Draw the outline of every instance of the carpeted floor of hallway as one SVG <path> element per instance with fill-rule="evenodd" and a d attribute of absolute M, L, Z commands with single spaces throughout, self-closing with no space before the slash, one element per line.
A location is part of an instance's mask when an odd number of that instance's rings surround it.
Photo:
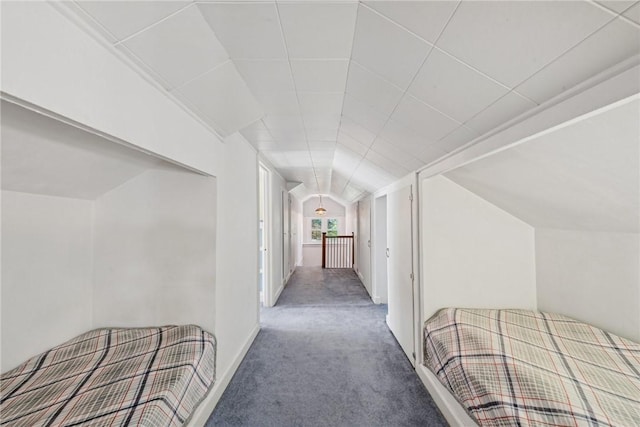
<path fill-rule="evenodd" d="M 445 421 L 385 323 L 386 306 L 373 304 L 353 270 L 324 270 L 320 268 L 298 267 L 275 307 L 261 309 L 261 330 L 209 420 L 206 426 L 447 426 Z"/>

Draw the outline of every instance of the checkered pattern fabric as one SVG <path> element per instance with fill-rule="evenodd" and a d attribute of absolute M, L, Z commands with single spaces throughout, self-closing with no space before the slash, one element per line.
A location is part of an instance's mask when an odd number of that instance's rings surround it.
<path fill-rule="evenodd" d="M 492 310 L 447 308 L 441 310 L 426 322 L 424 330 L 424 346 L 425 364 L 452 393 L 481 426 L 640 426 L 640 345 L 578 321 L 556 314 L 519 310 Z"/>
<path fill-rule="evenodd" d="M 196 325 L 144 328 L 100 329 L 86 333 L 31 359 L 0 377 L 0 426 L 123 426 L 128 425 L 151 426 L 181 426 L 213 384 L 215 377 L 215 338 Z"/>

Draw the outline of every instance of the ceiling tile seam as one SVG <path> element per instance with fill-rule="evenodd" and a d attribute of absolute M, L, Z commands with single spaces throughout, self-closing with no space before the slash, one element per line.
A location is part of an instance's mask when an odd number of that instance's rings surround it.
<path fill-rule="evenodd" d="M 360 14 L 359 14 L 361 2 L 359 0 L 356 6 L 356 18 L 354 23 L 351 44 L 351 49 L 349 55 L 349 59 L 343 92 L 343 97 L 341 106 L 340 111 L 340 119 L 337 132 L 336 133 L 336 146 L 337 144 L 337 139 L 342 127 L 342 121 L 344 114 L 344 108 L 348 82 L 351 68 L 353 52 L 353 48 L 355 43 L 356 31 Z M 340 193 L 341 196 L 346 190 L 350 180 L 346 180 L 341 192 Z M 335 154 L 334 156 L 334 162 L 335 160 Z M 333 167 L 333 161 L 332 163 L 332 169 Z"/>
<path fill-rule="evenodd" d="M 512 93 L 524 99 L 533 103 L 537 106 L 541 105 L 540 103 L 522 94 L 516 90 L 519 87 L 566 54 L 578 46 L 616 20 L 618 15 L 616 15 L 599 27 L 587 35 L 581 40 L 558 55 L 540 68 L 528 77 L 515 85 L 507 92 L 480 111 L 462 123 L 466 128 L 477 132 L 473 127 L 467 125 L 469 122 L 507 96 Z M 493 132 L 494 128 L 480 135 L 481 136 L 488 134 L 489 132 Z M 505 124 L 509 123 L 513 120 L 509 120 L 497 127 L 501 127 Z M 435 48 L 445 53 L 449 54 L 437 46 Z M 455 129 L 453 131 L 443 137 L 439 141 L 451 134 Z"/>
<path fill-rule="evenodd" d="M 422 162 L 417 156 L 409 153 L 402 148 L 396 146 L 387 140 L 381 137 L 376 137 L 372 146 L 375 145 L 375 141 L 380 140 L 385 142 L 390 145 L 393 145 L 395 150 L 405 156 L 409 158 L 414 158 L 420 160 L 420 162 Z M 374 149 L 376 148 L 372 148 L 372 151 L 376 152 L 377 154 L 386 158 L 393 162 L 397 163 L 399 166 L 398 162 L 391 159 L 387 156 Z M 428 144 L 427 147 L 432 145 L 434 144 Z M 447 134 L 447 135 L 451 134 L 453 131 Z"/>
<path fill-rule="evenodd" d="M 218 122 L 213 118 L 206 114 L 199 108 L 187 99 L 187 98 L 181 91 L 177 89 L 173 92 L 165 92 L 171 96 L 182 104 L 184 104 L 187 109 L 192 109 L 193 115 L 197 117 L 201 116 L 200 120 L 206 123 L 206 121 L 201 117 L 205 117 L 212 121 L 214 125 L 224 133 L 228 133 L 227 130 L 220 126 Z M 217 130 L 215 130 L 215 134 L 217 135 L 221 142 L 224 142 L 225 137 Z M 185 99 L 183 100 L 172 94 L 175 92 Z M 210 123 L 207 127 L 211 128 Z"/>
<path fill-rule="evenodd" d="M 258 58 L 236 57 L 232 57 L 230 58 L 236 61 L 257 62 L 285 61 L 285 58 L 281 57 Z M 351 59 L 347 57 L 335 57 L 321 58 L 315 57 L 313 58 L 295 57 L 290 60 L 297 61 L 315 61 L 319 62 L 326 61 L 345 61 Z"/>
<path fill-rule="evenodd" d="M 78 16 L 78 10 L 93 19 L 86 11 L 77 5 L 73 10 L 62 2 L 55 2 L 50 4 L 58 11 L 68 18 L 82 30 L 112 54 L 126 66 L 133 70 L 136 74 L 170 100 L 188 115 L 219 139 L 221 142 L 224 139 L 217 130 L 204 120 L 182 101 L 169 92 L 161 83 L 149 74 L 146 67 L 142 68 L 143 60 L 140 65 L 120 49 L 115 47 L 113 43 L 105 39 L 105 33 L 100 33 L 100 31 L 94 27 L 80 16 Z M 158 75 L 154 71 L 153 75 Z"/>
<path fill-rule="evenodd" d="M 373 141 L 363 156 L 356 168 L 359 168 L 362 162 L 370 150 L 373 143 L 379 136 L 381 132 L 386 126 L 400 104 L 402 100 L 408 94 L 408 90 L 415 80 L 437 44 L 442 35 L 460 6 L 463 0 L 458 0 L 456 6 L 449 16 L 445 24 L 438 35 L 438 36 L 433 44 L 429 43 L 427 44 L 431 47 L 427 53 L 421 64 L 417 69 L 411 80 L 404 91 L 402 95 L 387 118 L 381 129 L 377 132 Z M 347 185 L 350 183 L 355 173 L 355 169 L 354 171 L 347 181 Z M 369 10 L 373 10 L 365 5 Z M 457 119 L 455 123 L 459 123 Z M 383 17 L 387 19 L 389 18 Z"/>
<path fill-rule="evenodd" d="M 148 74 L 150 78 L 156 81 L 156 83 L 162 86 L 163 90 L 168 92 L 172 89 L 166 89 L 172 87 L 171 83 L 163 77 L 157 72 L 148 64 L 136 54 L 127 47 L 123 45 L 119 46 L 113 45 L 113 48 L 117 50 L 121 50 L 124 54 L 128 56 L 131 61 L 135 62 L 137 66 L 141 68 L 142 71 Z"/>
<path fill-rule="evenodd" d="M 105 33 L 111 37 L 115 41 L 107 41 L 109 45 L 114 45 L 117 41 L 117 37 L 92 15 L 81 6 L 81 1 L 77 0 L 73 0 L 72 4 L 75 4 L 74 11 L 79 11 L 92 22 L 93 25 L 95 26 L 101 31 Z"/>
<path fill-rule="evenodd" d="M 195 81 L 220 68 L 230 62 L 233 63 L 231 59 L 227 58 L 226 60 L 219 64 L 199 74 L 172 88 L 168 91 L 171 92 L 181 89 Z M 235 68 L 235 62 L 234 64 Z"/>
<path fill-rule="evenodd" d="M 609 25 L 613 23 L 618 19 L 615 15 L 614 17 L 609 20 L 599 27 L 584 37 L 583 39 L 571 46 L 544 65 L 532 74 L 514 86 L 513 91 L 517 93 L 522 96 L 516 89 L 551 65 L 565 55 L 577 47 L 602 30 Z M 536 105 L 540 105 L 540 104 L 534 101 Z"/>
<path fill-rule="evenodd" d="M 381 153 L 372 148 L 370 151 L 381 157 L 382 157 L 390 163 L 401 169 L 406 171 L 407 173 L 411 172 L 408 168 L 402 165 L 396 161 Z M 396 149 L 396 150 L 401 152 L 403 151 L 397 148 Z M 402 152 L 405 154 L 407 153 Z"/>
<path fill-rule="evenodd" d="M 485 140 L 495 134 L 501 132 L 510 127 L 539 113 L 561 101 L 566 98 L 562 96 L 568 92 L 570 92 L 574 89 L 568 89 L 570 90 L 557 95 L 534 108 L 524 112 L 494 128 L 474 138 L 465 144 L 461 145 L 444 156 L 433 161 L 421 167 L 417 172 L 427 169 L 440 163 L 456 154 L 469 148 Z M 591 78 L 577 85 L 580 86 L 592 79 Z M 517 141 L 516 145 L 524 141 Z M 501 150 L 507 149 L 504 146 Z M 607 73 L 607 69 L 602 73 Z"/>
<path fill-rule="evenodd" d="M 275 6 L 278 19 L 278 24 L 280 31 L 281 36 L 287 58 L 287 62 L 291 76 L 292 82 L 294 86 L 295 94 L 296 99 L 298 108 L 298 113 L 301 117 L 301 112 L 302 110 L 300 100 L 297 91 L 297 85 L 295 80 L 287 43 L 285 38 L 283 26 L 279 8 L 278 3 L 275 3 Z M 303 131 L 313 172 L 316 182 L 316 186 L 319 193 L 320 191 L 320 187 L 317 172 L 312 158 L 311 151 L 306 128 L 303 121 Z"/>
<path fill-rule="evenodd" d="M 389 22 L 412 35 L 412 36 L 429 45 L 433 47 L 435 43 L 430 42 L 406 27 L 378 11 L 372 8 L 366 4 L 361 1 L 360 0 L 359 5 L 365 8 L 379 16 L 385 20 Z M 450 19 L 454 15 L 451 15 L 447 21 L 445 28 Z M 442 31 L 436 40 L 441 36 Z M 457 10 L 458 5 L 453 11 Z M 458 3 L 462 0 L 458 0 Z"/>
<path fill-rule="evenodd" d="M 408 32 L 415 37 L 428 44 L 442 53 L 486 78 L 508 90 L 512 89 L 512 88 L 471 65 L 440 47 L 437 44 L 447 26 L 460 5 L 461 0 L 459 1 L 454 10 L 447 20 L 445 25 L 436 39 L 433 43 L 428 41 L 410 30 L 401 24 L 363 3 L 362 5 L 379 16 L 391 22 L 395 25 Z"/>
<path fill-rule="evenodd" d="M 146 31 L 177 15 L 181 13 L 187 9 L 195 5 L 193 2 L 189 2 L 184 6 L 177 10 L 164 17 L 153 23 L 116 42 L 113 46 L 117 46 L 126 42 L 136 37 Z M 200 13 L 199 9 L 197 13 Z"/>
<path fill-rule="evenodd" d="M 593 0 L 586 0 L 591 4 L 596 7 L 609 13 L 610 14 L 614 15 L 622 20 L 631 24 L 640 29 L 640 24 L 625 16 L 624 14 L 637 5 L 640 1 L 634 2 L 626 8 L 620 12 L 614 10 L 609 8 L 608 7 Z"/>

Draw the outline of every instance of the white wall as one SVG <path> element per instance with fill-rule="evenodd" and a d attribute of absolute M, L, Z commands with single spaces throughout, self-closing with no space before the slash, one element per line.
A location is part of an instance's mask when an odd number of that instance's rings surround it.
<path fill-rule="evenodd" d="M 91 329 L 91 264 L 92 240 L 91 231 L 93 202 L 85 200 L 2 191 L 2 318 L 1 371 L 5 372 L 33 356 Z"/>
<path fill-rule="evenodd" d="M 536 309 L 535 243 L 533 227 L 507 213 L 446 178 L 440 176 L 422 181 L 421 202 L 422 214 L 421 233 L 423 253 L 422 281 L 423 315 L 426 320 L 438 309 L 444 307 L 513 308 Z"/>
<path fill-rule="evenodd" d="M 537 228 L 535 232 L 536 238 L 537 286 L 538 308 L 541 310 L 561 313 L 597 326 L 640 343 L 640 242 L 640 236 L 635 233 L 616 233 L 545 229 Z"/>
<path fill-rule="evenodd" d="M 359 200 L 357 209 L 358 215 L 358 223 L 356 237 L 356 270 L 364 286 L 371 297 L 374 296 L 372 288 L 371 277 L 371 249 L 370 245 L 371 241 L 371 197 Z"/>
<path fill-rule="evenodd" d="M 93 299 L 93 325 L 97 327 L 118 326 L 144 326 L 170 324 L 197 324 L 213 333 L 215 325 L 216 205 L 216 179 L 181 170 L 149 170 L 98 198 L 95 203 L 95 229 Z"/>
<path fill-rule="evenodd" d="M 237 132 L 225 140 L 225 170 L 217 180 L 218 198 L 217 236 L 214 242 L 217 246 L 216 277 L 216 303 L 212 310 L 215 314 L 215 332 L 218 342 L 217 367 L 220 378 L 230 371 L 235 359 L 259 327 L 258 311 L 259 307 L 258 268 L 258 166 L 256 152 Z"/>
<path fill-rule="evenodd" d="M 104 46 L 63 15 L 49 2 L 2 2 L 2 89 L 4 93 L 132 144 L 149 151 L 212 175 L 217 175 L 221 167 L 223 144 L 209 129 L 115 56 Z"/>

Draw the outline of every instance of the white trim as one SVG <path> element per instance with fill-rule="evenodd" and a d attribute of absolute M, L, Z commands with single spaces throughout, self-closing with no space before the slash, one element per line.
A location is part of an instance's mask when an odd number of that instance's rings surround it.
<path fill-rule="evenodd" d="M 374 296 L 371 298 L 374 304 L 381 304 L 382 302 L 382 298 L 378 296 Z"/>
<path fill-rule="evenodd" d="M 428 368 L 423 365 L 417 364 L 416 371 L 419 377 L 427 389 L 429 393 L 447 421 L 452 426 L 476 426 L 478 425 L 470 416 L 458 401 L 440 382 L 437 378 Z"/>
<path fill-rule="evenodd" d="M 211 415 L 222 395 L 226 389 L 235 373 L 248 351 L 260 330 L 260 326 L 256 325 L 247 340 L 234 359 L 232 363 L 224 374 L 217 379 L 215 385 L 208 393 L 200 404 L 196 408 L 188 421 L 185 425 L 188 427 L 203 427 Z"/>
<path fill-rule="evenodd" d="M 284 289 L 284 285 L 281 285 L 276 292 L 273 298 L 272 305 L 269 306 L 272 307 L 276 305 L 281 294 Z"/>

